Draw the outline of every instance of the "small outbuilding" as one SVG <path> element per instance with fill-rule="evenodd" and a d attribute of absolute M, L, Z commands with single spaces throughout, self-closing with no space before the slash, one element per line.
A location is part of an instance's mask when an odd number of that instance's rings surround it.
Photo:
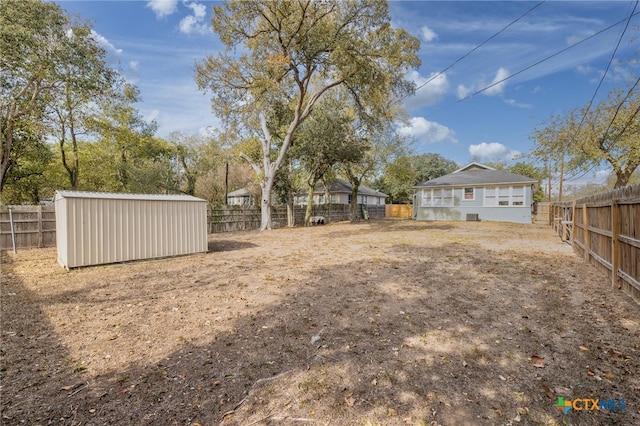
<path fill-rule="evenodd" d="M 488 166 L 473 162 L 449 174 L 415 185 L 413 218 L 417 220 L 451 220 L 476 221 L 480 220 L 522 223 L 532 223 L 533 192 L 537 181 L 531 178 L 492 168 Z"/>
<path fill-rule="evenodd" d="M 190 254 L 208 251 L 207 232 L 207 204 L 206 200 L 186 195 L 164 195 L 105 193 L 73 191 L 57 191 L 55 198 L 56 231 L 58 264 L 66 268 Z"/>

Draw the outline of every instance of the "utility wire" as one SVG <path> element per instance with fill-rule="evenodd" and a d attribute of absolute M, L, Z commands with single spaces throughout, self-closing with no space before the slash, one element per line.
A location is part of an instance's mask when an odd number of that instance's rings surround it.
<path fill-rule="evenodd" d="M 581 120 L 572 137 L 570 143 L 571 144 L 575 141 L 582 126 L 596 97 L 598 92 L 604 81 L 619 47 L 624 36 L 629 26 L 631 19 L 634 15 L 636 9 L 638 5 L 638 0 L 636 0 L 634 7 L 626 22 L 625 26 L 622 31 L 610 58 L 598 84 L 582 116 Z M 625 97 L 618 105 L 614 114 L 614 115 L 609 123 L 605 132 L 602 137 L 603 141 L 605 139 L 611 127 L 614 122 L 621 107 L 631 94 L 638 83 L 639 79 L 627 93 Z M 595 164 L 586 171 L 578 176 L 579 172 L 577 172 L 569 178 L 564 178 L 564 181 L 575 180 L 579 179 L 583 177 L 595 168 Z"/>
<path fill-rule="evenodd" d="M 517 18 L 512 21 L 507 25 L 494 34 L 472 49 L 463 55 L 445 68 L 429 78 L 426 82 L 417 87 L 413 93 L 405 95 L 393 102 L 395 103 L 400 102 L 410 96 L 413 96 L 419 90 L 443 74 L 464 59 L 483 46 L 506 30 L 511 26 L 526 16 L 534 10 L 543 4 L 547 0 L 543 0 L 538 3 L 532 7 L 523 14 Z"/>
<path fill-rule="evenodd" d="M 636 0 L 635 4 L 631 13 L 628 17 L 615 23 L 601 31 L 578 42 L 552 55 L 541 61 L 514 74 L 499 82 L 485 88 L 469 96 L 470 97 L 487 89 L 503 81 L 563 52 L 617 25 L 626 20 L 625 27 L 621 33 L 603 74 L 583 114 L 580 122 L 571 138 L 571 144 L 576 139 L 580 130 L 603 82 L 608 72 L 622 40 L 629 26 L 631 19 L 640 12 L 635 12 L 639 2 L 640 1 Z M 603 135 L 603 139 L 606 137 L 617 116 L 618 113 L 624 103 L 631 95 L 636 86 L 640 83 L 640 77 L 629 90 L 623 100 L 619 103 L 613 116 L 607 127 L 607 129 Z M 581 173 L 576 171 L 572 176 L 567 178 L 561 177 L 554 177 L 552 183 L 558 184 L 561 179 L 565 182 L 582 178 L 593 170 L 597 166 L 594 163 L 589 169 Z M 638 112 L 638 109 L 631 117 L 625 125 L 623 131 L 629 126 L 631 122 Z M 621 131 L 616 138 L 616 141 L 622 133 Z"/>
<path fill-rule="evenodd" d="M 616 22 L 605 28 L 573 44 L 550 55 L 545 58 L 530 65 L 512 74 L 477 91 L 472 93 L 457 102 L 462 102 L 466 100 L 506 81 L 528 70 L 573 48 L 605 32 L 618 25 L 626 20 L 629 20 L 640 13 L 640 12 L 635 12 L 628 17 Z"/>

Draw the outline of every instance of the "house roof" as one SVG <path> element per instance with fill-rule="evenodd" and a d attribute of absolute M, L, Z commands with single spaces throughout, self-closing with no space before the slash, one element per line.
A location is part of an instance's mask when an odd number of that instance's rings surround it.
<path fill-rule="evenodd" d="M 459 186 L 468 185 L 501 184 L 510 184 L 517 183 L 524 184 L 528 183 L 532 184 L 538 182 L 534 179 L 502 170 L 497 170 L 487 166 L 473 162 L 449 174 L 415 185 L 414 188 Z"/>
<path fill-rule="evenodd" d="M 140 194 L 118 193 L 96 192 L 77 191 L 67 190 L 56 190 L 55 200 L 66 198 L 106 199 L 131 200 L 160 201 L 187 201 L 206 202 L 206 200 L 192 196 L 183 194 Z"/>
<path fill-rule="evenodd" d="M 329 193 L 346 193 L 351 194 L 352 190 L 352 184 L 346 180 L 342 179 L 336 179 L 333 183 L 329 184 Z M 382 197 L 386 198 L 388 194 L 385 194 L 379 191 L 375 190 L 361 184 L 358 188 L 358 195 L 373 196 Z M 324 193 L 324 186 L 322 183 L 318 183 L 315 188 L 314 193 Z"/>
<path fill-rule="evenodd" d="M 240 189 L 230 192 L 227 195 L 227 197 L 234 197 L 251 196 L 251 194 L 247 188 L 240 188 Z"/>

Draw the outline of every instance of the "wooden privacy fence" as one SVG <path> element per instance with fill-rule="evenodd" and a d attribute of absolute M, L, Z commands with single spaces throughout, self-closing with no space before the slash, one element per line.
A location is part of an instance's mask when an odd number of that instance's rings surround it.
<path fill-rule="evenodd" d="M 386 204 L 385 207 L 385 217 L 402 218 L 413 218 L 413 205 L 409 204 Z"/>
<path fill-rule="evenodd" d="M 215 207 L 209 206 L 208 211 L 208 233 L 229 232 L 243 230 L 259 229 L 261 222 L 261 209 L 257 206 L 219 206 Z M 312 216 L 323 216 L 327 222 L 345 221 L 350 219 L 349 205 L 341 204 L 324 204 L 312 206 Z M 272 211 L 272 223 L 274 227 L 283 227 L 287 225 L 287 215 L 286 206 L 273 206 Z M 366 206 L 369 218 L 385 218 L 385 206 Z M 302 206 L 294 206 L 295 225 L 303 224 L 307 206 Z M 358 219 L 364 219 L 361 205 L 358 205 Z"/>
<path fill-rule="evenodd" d="M 582 198 L 572 202 L 555 203 L 552 208 L 553 222 L 554 228 L 565 241 L 570 241 L 575 251 L 588 261 L 594 263 L 608 272 L 613 288 L 622 289 L 640 303 L 640 185 L 634 185 L 609 192 Z"/>
<path fill-rule="evenodd" d="M 53 205 L 44 206 L 36 205 L 28 205 L 24 206 L 8 206 L 0 208 L 0 249 L 13 249 L 13 239 L 15 236 L 15 248 L 26 248 L 49 247 L 56 245 L 56 237 L 55 210 Z M 13 221 L 13 234 L 12 236 L 11 223 Z"/>

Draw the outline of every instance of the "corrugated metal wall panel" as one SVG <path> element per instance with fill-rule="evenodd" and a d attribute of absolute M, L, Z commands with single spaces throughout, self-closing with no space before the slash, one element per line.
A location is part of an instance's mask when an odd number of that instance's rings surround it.
<path fill-rule="evenodd" d="M 206 201 L 194 197 L 180 196 L 160 196 L 123 194 L 122 198 L 115 194 L 85 193 L 65 191 L 59 191 L 55 202 L 58 239 L 58 262 L 65 268 L 136 260 L 204 252 L 208 251 L 206 213 Z"/>

